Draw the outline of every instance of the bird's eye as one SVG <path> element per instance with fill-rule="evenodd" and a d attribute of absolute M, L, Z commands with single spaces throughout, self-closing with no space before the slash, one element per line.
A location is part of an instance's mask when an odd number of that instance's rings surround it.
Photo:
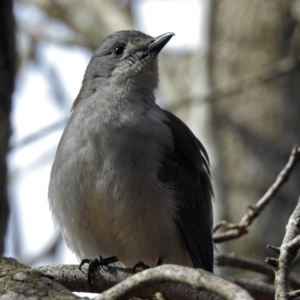
<path fill-rule="evenodd" d="M 120 46 L 118 46 L 113 49 L 113 54 L 116 56 L 121 56 L 122 55 L 124 51 L 124 47 Z"/>

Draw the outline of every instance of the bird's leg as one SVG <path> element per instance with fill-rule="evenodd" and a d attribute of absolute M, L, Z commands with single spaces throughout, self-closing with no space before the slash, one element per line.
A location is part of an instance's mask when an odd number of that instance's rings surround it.
<path fill-rule="evenodd" d="M 132 269 L 133 273 L 137 273 L 136 272 L 139 267 L 141 270 L 145 270 L 150 268 L 150 267 L 141 261 L 137 263 L 137 265 L 136 263 Z M 157 262 L 156 266 L 158 266 L 162 265 L 163 261 L 162 257 L 161 259 L 160 257 Z"/>
<path fill-rule="evenodd" d="M 83 259 L 80 264 L 79 266 L 79 270 L 81 270 L 82 266 L 87 263 L 89 265 L 88 269 L 87 274 L 88 281 L 90 286 L 92 286 L 92 282 L 91 278 L 93 273 L 98 266 L 102 269 L 105 270 L 104 266 L 105 267 L 108 267 L 108 265 L 113 263 L 118 262 L 118 260 L 116 256 L 106 258 L 102 258 L 102 256 L 99 256 L 99 259 Z"/>
<path fill-rule="evenodd" d="M 133 266 L 132 271 L 133 269 L 133 273 L 136 273 L 136 271 L 139 267 L 141 270 L 145 270 L 150 268 L 150 267 L 141 261 L 139 262 Z"/>

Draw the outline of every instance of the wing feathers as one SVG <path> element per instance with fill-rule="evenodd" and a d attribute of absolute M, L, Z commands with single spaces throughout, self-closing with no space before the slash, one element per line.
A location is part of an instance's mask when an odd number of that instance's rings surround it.
<path fill-rule="evenodd" d="M 174 146 L 174 150 L 165 149 L 165 153 L 158 176 L 161 181 L 173 185 L 175 189 L 175 197 L 178 204 L 178 210 L 176 222 L 185 245 L 191 257 L 194 267 L 199 268 L 203 268 L 211 272 L 213 267 L 212 217 L 212 207 L 211 200 L 213 195 L 209 165 L 209 159 L 206 150 L 185 124 L 179 119 L 169 112 L 165 111 L 169 121 L 166 123 L 171 130 L 173 136 Z"/>

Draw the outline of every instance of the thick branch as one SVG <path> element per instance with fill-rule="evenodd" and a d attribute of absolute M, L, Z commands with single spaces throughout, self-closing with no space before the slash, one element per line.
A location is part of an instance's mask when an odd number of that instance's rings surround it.
<path fill-rule="evenodd" d="M 229 266 L 235 268 L 252 271 L 262 274 L 272 279 L 274 278 L 274 272 L 272 268 L 264 263 L 263 263 L 253 260 L 246 258 L 239 257 L 231 255 L 219 255 L 217 259 L 218 259 L 218 265 L 221 266 Z"/>
<path fill-rule="evenodd" d="M 154 284 L 168 282 L 177 282 L 186 284 L 196 289 L 205 289 L 223 297 L 225 299 L 247 300 L 254 299 L 245 290 L 234 284 L 201 269 L 195 269 L 174 265 L 163 265 L 143 271 L 121 282 L 112 288 L 95 298 L 96 300 L 117 299 L 115 300 L 127 299 L 132 296 L 140 296 L 139 293 L 147 286 Z"/>
<path fill-rule="evenodd" d="M 35 268 L 38 270 L 50 276 L 53 276 L 55 280 L 70 290 L 75 291 L 95 293 L 101 293 L 105 291 L 129 277 L 133 274 L 126 271 L 125 273 L 123 268 L 110 267 L 106 270 L 96 268 L 93 272 L 93 287 L 90 286 L 84 273 L 78 270 L 78 265 L 58 265 L 54 266 L 47 266 Z M 179 299 L 184 300 L 188 300 L 199 299 L 203 300 L 207 299 L 214 300 L 221 300 L 221 298 L 206 291 L 198 291 L 189 286 L 178 283 L 158 283 L 144 286 L 142 291 L 138 291 L 141 298 L 147 298 L 159 291 L 169 300 L 175 300 Z M 83 271 L 87 273 L 87 267 L 83 265 Z"/>
<path fill-rule="evenodd" d="M 300 197 L 298 203 L 293 213 L 290 218 L 286 227 L 286 233 L 282 244 L 280 248 L 280 252 L 278 260 L 276 260 L 276 264 L 272 262 L 272 264 L 275 269 L 275 282 L 276 300 L 286 300 L 290 299 L 300 292 L 296 291 L 291 293 L 289 291 L 289 276 L 291 268 L 292 263 L 296 256 L 298 252 L 300 245 Z M 268 259 L 269 263 L 275 260 Z"/>
<path fill-rule="evenodd" d="M 231 295 L 243 295 L 244 291 L 240 292 L 240 288 L 236 286 L 232 283 L 204 271 L 172 265 L 165 265 L 141 272 L 133 276 L 129 271 L 124 272 L 123 268 L 111 267 L 106 270 L 100 269 L 95 269 L 93 273 L 93 286 L 90 287 L 84 274 L 78 269 L 78 265 L 51 266 L 39 267 L 37 269 L 47 275 L 52 276 L 61 284 L 73 291 L 80 291 L 98 293 L 103 293 L 103 299 L 128 299 L 130 295 L 134 295 L 144 299 L 149 297 L 158 291 L 162 293 L 167 300 L 175 300 L 179 299 L 184 300 L 203 299 L 217 300 L 224 299 L 239 299 Z M 83 272 L 87 271 L 86 266 L 83 266 Z M 242 299 L 251 299 L 246 292 L 247 297 Z M 106 291 L 112 287 L 112 290 Z"/>
<path fill-rule="evenodd" d="M 242 269 L 244 270 L 253 271 L 260 274 L 267 276 L 270 280 L 274 280 L 275 277 L 273 268 L 265 264 L 258 261 L 246 258 L 234 256 L 232 255 L 219 255 L 217 258 L 218 262 L 218 266 L 222 267 L 224 266 Z M 290 286 L 294 288 L 300 288 L 300 282 L 298 278 L 298 276 L 292 276 L 291 274 L 289 281 Z M 245 288 L 242 284 L 241 286 Z M 249 291 L 248 287 L 246 289 Z M 233 282 L 237 283 L 236 281 Z"/>
<path fill-rule="evenodd" d="M 94 269 L 93 276 L 93 286 L 90 286 L 87 280 L 86 274 L 87 272 L 87 267 L 85 264 L 82 268 L 83 271 L 80 271 L 78 265 L 53 265 L 49 266 L 45 266 L 34 268 L 37 270 L 41 271 L 42 273 L 52 277 L 58 282 L 64 286 L 68 289 L 74 292 L 79 292 L 100 293 L 110 288 L 133 274 L 124 272 L 122 268 L 111 267 L 106 270 L 100 269 L 99 267 Z"/>
<path fill-rule="evenodd" d="M 229 280 L 235 283 L 240 286 L 246 290 L 257 300 L 274 300 L 274 296 L 275 292 L 274 286 L 266 282 L 254 280 L 244 279 L 243 278 L 239 279 L 234 279 L 230 278 Z"/>

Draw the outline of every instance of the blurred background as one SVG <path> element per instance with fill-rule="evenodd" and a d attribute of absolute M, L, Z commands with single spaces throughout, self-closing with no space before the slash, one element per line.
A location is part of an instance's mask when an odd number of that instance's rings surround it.
<path fill-rule="evenodd" d="M 62 131 L 70 115 L 71 106 L 79 91 L 84 72 L 92 53 L 106 36 L 118 30 L 137 29 L 154 36 L 173 31 L 175 35 L 160 55 L 160 85 L 157 95 L 159 105 L 180 117 L 193 131 L 206 147 L 211 160 L 212 176 L 216 193 L 214 202 L 215 220 L 225 219 L 231 222 L 238 222 L 250 206 L 255 204 L 273 182 L 287 161 L 293 145 L 300 144 L 300 69 L 297 63 L 286 65 L 290 58 L 299 58 L 300 34 L 298 22 L 300 18 L 300 1 L 268 0 L 239 1 L 235 0 L 54 0 L 14 0 L 13 13 L 15 20 L 16 48 L 17 58 L 15 82 L 12 103 L 0 104 L 0 137 L 2 141 L 0 177 L 1 181 L 0 202 L 0 250 L 7 256 L 11 256 L 28 265 L 39 265 L 65 263 L 77 263 L 76 257 L 68 251 L 58 231 L 54 228 L 48 207 L 47 192 L 51 166 Z M 279 247 L 284 234 L 285 226 L 300 194 L 300 169 L 298 165 L 289 180 L 251 227 L 248 234 L 236 240 L 218 245 L 219 253 L 231 253 L 263 262 L 266 256 L 273 255 L 265 248 L 268 243 Z M 232 273 L 229 269 L 221 269 L 221 273 Z"/>

